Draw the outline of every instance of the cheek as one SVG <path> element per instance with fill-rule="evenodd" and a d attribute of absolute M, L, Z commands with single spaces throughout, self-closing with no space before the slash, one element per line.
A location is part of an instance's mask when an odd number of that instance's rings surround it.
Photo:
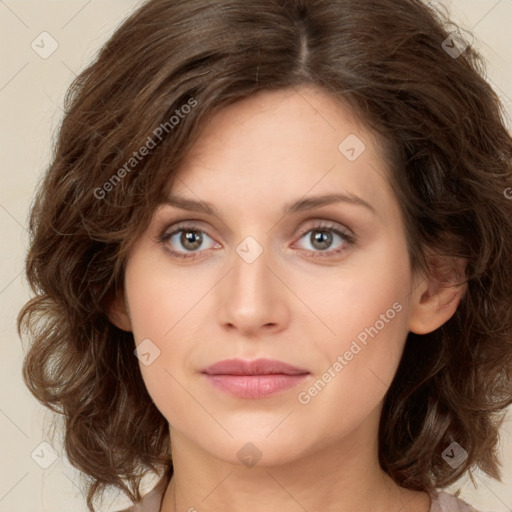
<path fill-rule="evenodd" d="M 295 289 L 299 297 L 318 318 L 309 323 L 314 330 L 309 331 L 309 339 L 317 341 L 320 345 L 331 349 L 330 354 L 348 347 L 351 341 L 358 337 L 364 344 L 365 338 L 371 339 L 368 330 L 377 338 L 385 340 L 387 344 L 392 343 L 399 344 L 407 333 L 407 311 L 411 288 L 411 276 L 407 251 L 403 241 L 398 237 L 385 243 L 378 241 L 369 248 L 356 252 L 337 268 L 317 268 L 308 273 L 302 272 L 301 276 L 290 276 L 298 285 Z M 318 334 L 321 327 L 322 335 Z"/>
<path fill-rule="evenodd" d="M 194 338 L 201 339 L 196 327 L 201 321 L 199 302 L 205 291 L 207 276 L 200 280 L 193 279 L 202 286 L 192 286 L 187 273 L 174 269 L 172 274 L 164 256 L 155 257 L 153 253 L 140 251 L 134 254 L 127 264 L 125 276 L 125 287 L 133 333 L 139 356 L 139 364 L 146 389 L 157 407 L 168 421 L 178 423 L 184 411 L 189 411 L 192 405 L 186 381 L 188 374 L 195 370 L 190 366 L 189 353 L 193 345 Z"/>
<path fill-rule="evenodd" d="M 406 249 L 397 238 L 396 243 L 374 249 L 356 259 L 349 265 L 340 268 L 338 275 L 327 281 L 318 275 L 309 277 L 299 292 L 307 295 L 307 301 L 312 310 L 317 312 L 324 325 L 317 321 L 303 324 L 305 334 L 319 356 L 315 370 L 321 379 L 313 389 L 307 390 L 302 402 L 315 401 L 318 412 L 324 407 L 329 409 L 329 404 L 335 403 L 341 405 L 334 414 L 341 421 L 346 421 L 346 407 L 356 414 L 367 414 L 383 397 L 393 378 L 399 363 L 408 331 L 408 312 L 411 277 Z"/>
<path fill-rule="evenodd" d="M 381 404 L 397 370 L 407 333 L 406 306 L 394 300 L 399 293 L 384 294 L 378 299 L 369 293 L 365 301 L 353 296 L 330 322 L 336 335 L 322 336 L 310 334 L 309 340 L 315 340 L 315 347 L 308 347 L 316 357 L 315 374 L 307 386 L 301 387 L 295 396 L 300 412 L 296 417 L 302 432 L 315 432 L 321 424 L 325 439 L 331 439 L 346 435 L 373 415 L 373 421 L 378 421 L 378 413 L 373 414 Z M 371 303 L 367 300 L 372 297 Z"/>
<path fill-rule="evenodd" d="M 127 265 L 125 276 L 125 286 L 134 336 L 136 342 L 149 338 L 163 341 L 168 338 L 174 327 L 194 306 L 198 299 L 198 292 L 188 291 L 192 289 L 187 284 L 186 274 L 175 269 L 170 269 L 164 254 L 160 254 L 160 249 L 154 248 L 153 251 L 142 251 L 134 255 Z"/>

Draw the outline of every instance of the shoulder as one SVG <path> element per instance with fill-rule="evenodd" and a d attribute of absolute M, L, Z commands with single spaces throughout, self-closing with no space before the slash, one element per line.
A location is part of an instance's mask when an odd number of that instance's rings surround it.
<path fill-rule="evenodd" d="M 164 476 L 158 483 L 149 493 L 145 495 L 140 503 L 135 504 L 130 507 L 117 511 L 118 512 L 160 512 L 161 504 L 167 485 L 167 481 Z"/>
<path fill-rule="evenodd" d="M 464 501 L 452 495 L 445 492 L 436 491 L 431 494 L 432 501 L 430 511 L 428 512 L 480 512 L 468 504 Z"/>

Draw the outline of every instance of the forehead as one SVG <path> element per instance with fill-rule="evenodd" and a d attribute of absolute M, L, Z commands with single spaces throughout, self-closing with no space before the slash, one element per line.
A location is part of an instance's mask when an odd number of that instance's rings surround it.
<path fill-rule="evenodd" d="M 172 193 L 193 199 L 202 199 L 225 205 L 240 203 L 247 207 L 264 201 L 267 205 L 282 205 L 298 198 L 323 194 L 344 193 L 356 195 L 375 205 L 376 209 L 385 207 L 393 198 L 388 183 L 386 166 L 378 140 L 361 122 L 344 102 L 313 86 L 273 91 L 264 91 L 225 107 L 214 115 L 203 128 L 199 138 L 174 175 L 180 179 L 172 180 Z"/>

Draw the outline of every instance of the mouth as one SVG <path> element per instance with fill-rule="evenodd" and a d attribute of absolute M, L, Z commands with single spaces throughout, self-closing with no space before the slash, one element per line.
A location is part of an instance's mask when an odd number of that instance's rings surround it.
<path fill-rule="evenodd" d="M 239 398 L 249 398 L 253 399 L 266 397 L 299 385 L 310 373 L 309 371 L 277 360 L 261 359 L 246 361 L 239 359 L 232 359 L 218 362 L 206 368 L 201 372 L 214 387 Z"/>
<path fill-rule="evenodd" d="M 241 359 L 232 359 L 220 361 L 202 370 L 202 373 L 210 375 L 244 375 L 248 376 L 277 374 L 284 375 L 301 375 L 308 374 L 309 371 L 278 360 L 262 358 L 250 361 L 246 361 Z"/>

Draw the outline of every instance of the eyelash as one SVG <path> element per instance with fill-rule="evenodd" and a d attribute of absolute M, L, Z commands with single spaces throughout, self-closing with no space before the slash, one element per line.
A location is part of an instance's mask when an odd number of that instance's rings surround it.
<path fill-rule="evenodd" d="M 356 244 L 356 237 L 340 230 L 334 224 L 325 223 L 321 223 L 303 231 L 299 236 L 299 240 L 304 237 L 307 233 L 318 231 L 327 231 L 337 235 L 347 244 L 338 249 L 327 251 L 306 251 L 312 253 L 309 257 L 314 258 L 325 258 L 335 256 L 346 250 L 346 246 L 351 246 Z M 158 239 L 159 243 L 165 244 L 175 235 L 179 233 L 188 231 L 198 233 L 204 233 L 213 240 L 213 237 L 206 231 L 192 224 L 178 224 L 172 232 L 168 233 L 164 230 L 160 235 Z M 191 260 L 196 258 L 199 251 L 186 253 L 175 251 L 166 246 L 166 251 L 175 257 L 185 260 Z"/>

